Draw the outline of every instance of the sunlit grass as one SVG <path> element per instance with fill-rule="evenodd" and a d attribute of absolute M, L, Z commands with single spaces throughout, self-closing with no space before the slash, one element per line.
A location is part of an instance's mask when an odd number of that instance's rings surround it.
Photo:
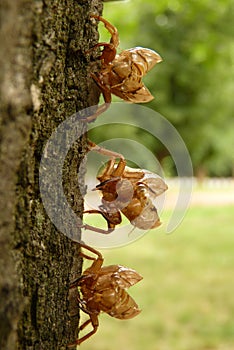
<path fill-rule="evenodd" d="M 234 206 L 222 206 L 224 207 L 190 208 L 184 220 L 178 229 L 170 235 L 166 235 L 162 228 L 149 233 L 141 239 L 128 246 L 116 249 L 102 251 L 105 258 L 105 264 L 117 263 L 136 269 L 144 278 L 140 283 L 128 290 L 142 309 L 142 313 L 134 319 L 127 321 L 118 320 L 102 313 L 100 319 L 100 326 L 97 334 L 81 345 L 82 349 L 97 350 L 115 350 L 119 349 L 140 350 L 228 350 L 234 349 L 234 234 L 233 230 L 234 222 Z"/>

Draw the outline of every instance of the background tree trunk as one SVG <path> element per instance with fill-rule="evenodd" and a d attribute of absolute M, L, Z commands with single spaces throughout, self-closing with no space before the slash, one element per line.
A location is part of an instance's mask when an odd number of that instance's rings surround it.
<path fill-rule="evenodd" d="M 0 74 L 1 96 L 1 120 L 0 141 L 1 151 L 0 174 L 1 178 L 0 185 L 0 273 L 0 348 L 9 350 L 18 349 L 66 349 L 68 343 L 73 341 L 77 335 L 78 311 L 76 296 L 77 291 L 69 291 L 69 281 L 78 276 L 81 268 L 78 256 L 78 245 L 56 229 L 45 211 L 40 197 L 39 182 L 39 168 L 43 147 L 54 129 L 63 121 L 75 112 L 88 106 L 97 104 L 99 95 L 98 90 L 90 77 L 90 70 L 93 69 L 85 52 L 98 41 L 97 27 L 90 19 L 90 13 L 101 13 L 102 7 L 101 0 L 1 0 L 1 50 L 0 54 L 1 70 Z M 80 189 L 77 183 L 77 171 L 85 153 L 86 145 L 86 137 L 81 137 L 69 152 L 64 167 L 63 183 L 68 201 L 78 216 L 82 216 L 83 202 Z M 85 132 L 85 123 L 80 122 L 80 128 Z M 80 183 L 84 180 L 79 178 Z"/>

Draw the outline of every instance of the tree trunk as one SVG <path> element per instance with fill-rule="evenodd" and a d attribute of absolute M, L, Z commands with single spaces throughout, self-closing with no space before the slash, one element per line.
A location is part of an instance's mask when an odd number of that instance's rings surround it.
<path fill-rule="evenodd" d="M 0 207 L 0 349 L 34 349 L 41 350 L 64 349 L 76 338 L 79 318 L 76 290 L 69 290 L 70 281 L 80 275 L 81 265 L 78 255 L 79 245 L 57 230 L 44 209 L 40 195 L 39 178 L 39 167 L 44 148 L 48 139 L 57 126 L 77 111 L 98 103 L 98 90 L 90 77 L 90 72 L 93 68 L 85 52 L 98 41 L 97 27 L 90 19 L 90 13 L 100 13 L 102 9 L 101 0 L 1 0 L 1 50 L 0 54 L 1 70 L 0 76 L 1 96 L 1 118 L 0 141 L 1 151 L 0 174 L 1 178 L 0 187 L 1 200 Z M 83 170 L 79 172 L 79 186 L 77 180 L 77 172 L 86 150 L 86 138 L 82 135 L 69 152 L 63 167 L 63 184 L 67 199 L 76 214 L 81 217 L 83 209 L 83 200 L 81 194 L 84 190 Z M 79 121 L 80 134 L 85 135 L 85 122 Z M 70 225 L 69 220 L 64 216 L 64 225 Z"/>

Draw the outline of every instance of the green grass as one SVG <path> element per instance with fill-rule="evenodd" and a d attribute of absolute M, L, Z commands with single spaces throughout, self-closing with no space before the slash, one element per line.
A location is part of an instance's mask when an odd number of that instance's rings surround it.
<path fill-rule="evenodd" d="M 132 320 L 125 321 L 115 319 L 103 313 L 100 317 L 100 324 L 98 333 L 81 345 L 83 350 L 115 350 L 119 349 L 138 350 L 234 350 L 234 217 L 234 206 L 222 206 L 224 207 L 190 208 L 180 227 L 170 235 L 163 234 L 163 228 L 150 232 L 139 240 L 128 246 L 116 249 L 102 251 L 105 258 L 105 264 L 117 263 L 136 269 L 144 278 L 140 283 L 128 290 L 142 309 L 142 313 Z"/>

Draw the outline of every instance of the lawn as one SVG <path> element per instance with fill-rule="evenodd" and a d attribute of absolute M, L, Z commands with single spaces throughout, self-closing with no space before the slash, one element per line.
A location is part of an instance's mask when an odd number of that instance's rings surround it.
<path fill-rule="evenodd" d="M 190 207 L 181 225 L 170 235 L 165 234 L 162 228 L 150 232 L 142 238 L 127 246 L 110 250 L 102 250 L 105 260 L 105 264 L 121 264 L 136 269 L 144 278 L 140 283 L 128 290 L 143 311 L 136 318 L 126 321 L 115 319 L 103 313 L 100 317 L 100 324 L 97 334 L 82 344 L 82 350 L 117 350 L 121 349 L 136 350 L 227 350 L 234 349 L 234 218 L 234 206 L 212 207 Z"/>

